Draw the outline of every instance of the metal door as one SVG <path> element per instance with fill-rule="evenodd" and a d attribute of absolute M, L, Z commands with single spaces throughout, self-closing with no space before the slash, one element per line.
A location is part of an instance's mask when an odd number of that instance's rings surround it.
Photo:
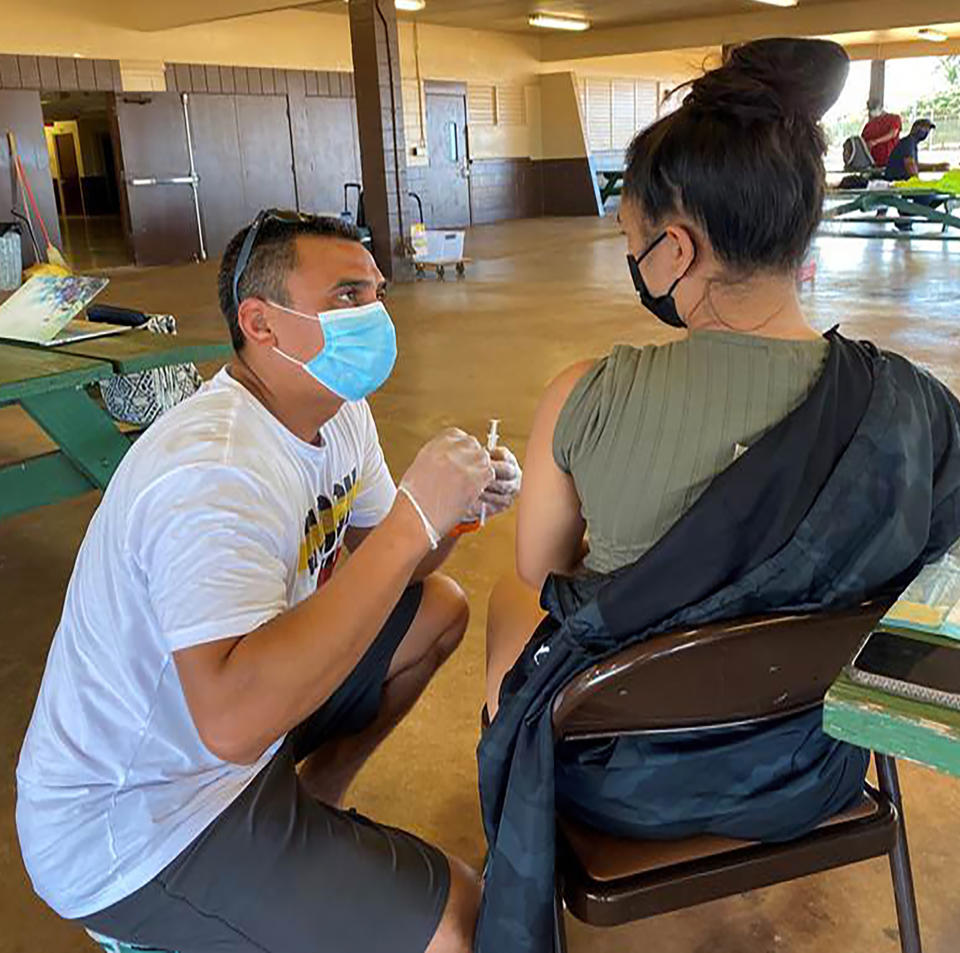
<path fill-rule="evenodd" d="M 167 93 L 117 94 L 115 102 L 130 243 L 136 263 L 140 265 L 161 264 L 202 259 L 206 257 L 200 225 L 197 187 L 187 115 L 189 94 Z"/>
<path fill-rule="evenodd" d="M 469 170 L 466 133 L 466 98 L 460 94 L 428 92 L 426 98 L 427 130 L 429 165 L 429 204 L 431 209 L 427 222 L 429 228 L 463 227 L 470 224 Z"/>
<path fill-rule="evenodd" d="M 236 96 L 229 94 L 192 94 L 189 109 L 196 164 L 199 181 L 200 204 L 206 247 L 210 255 L 221 254 L 230 238 L 250 219 L 244 198 L 243 175 L 240 157 L 240 145 L 237 123 Z"/>

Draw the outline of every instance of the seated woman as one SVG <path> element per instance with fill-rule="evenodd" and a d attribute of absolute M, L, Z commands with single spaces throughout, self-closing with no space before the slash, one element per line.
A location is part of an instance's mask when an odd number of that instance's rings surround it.
<path fill-rule="evenodd" d="M 684 105 L 636 137 L 628 150 L 619 221 L 628 249 L 628 264 L 642 304 L 665 324 L 690 330 L 683 338 L 662 346 L 617 346 L 609 356 L 572 364 L 549 385 L 536 414 L 527 449 L 525 485 L 518 514 L 516 574 L 502 581 L 492 596 L 488 618 L 488 712 L 497 712 L 500 684 L 541 619 L 539 592 L 550 573 L 612 573 L 637 561 L 657 543 L 736 457 L 803 402 L 824 367 L 829 341 L 809 324 L 798 299 L 795 276 L 821 218 L 824 138 L 817 121 L 846 77 L 848 61 L 826 44 L 817 47 L 834 71 L 791 89 L 787 78 L 775 76 L 769 44 L 750 44 L 736 51 L 734 62 L 695 81 Z"/>
<path fill-rule="evenodd" d="M 550 724 L 551 701 L 565 682 L 601 659 L 656 632 L 779 610 L 830 610 L 902 589 L 922 564 L 940 557 L 960 535 L 960 405 L 945 387 L 904 359 L 811 327 L 798 300 L 795 278 L 819 223 L 824 194 L 824 134 L 818 122 L 843 88 L 849 65 L 842 47 L 825 41 L 783 39 L 753 42 L 735 50 L 725 65 L 694 82 L 682 106 L 637 136 L 628 150 L 620 215 L 633 281 L 645 308 L 686 335 L 662 346 L 618 346 L 605 358 L 574 364 L 550 384 L 534 419 L 518 516 L 516 575 L 501 581 L 491 597 L 488 618 L 488 710 L 492 720 L 479 749 L 480 788 L 489 852 L 477 950 L 547 948 L 555 804 L 595 826 L 638 837 L 680 837 L 702 832 L 769 841 L 799 836 L 861 796 L 868 755 L 824 736 L 818 709 L 755 728 L 657 740 L 631 738 L 566 745 L 555 755 Z"/>

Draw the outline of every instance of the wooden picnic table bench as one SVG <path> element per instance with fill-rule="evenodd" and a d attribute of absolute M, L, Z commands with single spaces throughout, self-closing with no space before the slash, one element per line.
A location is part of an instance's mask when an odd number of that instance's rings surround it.
<path fill-rule="evenodd" d="M 960 200 L 960 196 L 935 189 L 928 191 L 917 189 L 830 189 L 826 198 L 841 200 L 840 204 L 826 208 L 823 217 L 824 224 L 866 223 L 878 225 L 889 224 L 902 227 L 917 222 L 928 222 L 941 225 L 941 231 L 934 233 L 917 233 L 907 230 L 898 230 L 893 233 L 887 230 L 873 233 L 823 232 L 838 237 L 890 237 L 931 239 L 947 241 L 960 240 L 960 218 L 953 213 L 953 208 Z M 917 199 L 936 200 L 943 204 L 945 210 L 935 209 Z M 887 219 L 884 214 L 891 209 L 898 212 L 898 217 Z M 954 235 L 949 229 L 959 230 Z"/>
<path fill-rule="evenodd" d="M 56 452 L 28 458 L 0 467 L 0 518 L 85 493 L 92 489 L 104 489 L 135 435 L 122 432 L 104 408 L 87 393 L 86 386 L 122 373 L 131 373 L 178 363 L 225 358 L 230 352 L 229 345 L 217 340 L 189 335 L 159 335 L 133 331 L 122 334 L 49 348 L 9 343 L 0 344 L 0 406 L 19 404 L 59 447 Z"/>
<path fill-rule="evenodd" d="M 604 205 L 609 198 L 615 196 L 620 196 L 622 189 L 622 181 L 624 177 L 624 169 L 597 169 L 597 175 L 600 192 L 601 204 Z"/>
<path fill-rule="evenodd" d="M 823 725 L 826 733 L 836 739 L 898 758 L 910 760 L 954 776 L 960 776 L 960 711 L 941 705 L 918 701 L 885 692 L 853 680 L 843 672 L 830 688 L 825 697 Z M 937 635 L 910 630 L 898 630 L 896 626 L 881 623 L 880 630 L 960 650 L 954 641 Z"/>

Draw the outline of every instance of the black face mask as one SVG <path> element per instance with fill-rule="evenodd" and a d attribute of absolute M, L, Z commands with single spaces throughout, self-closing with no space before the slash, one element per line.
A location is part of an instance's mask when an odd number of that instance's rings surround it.
<path fill-rule="evenodd" d="M 656 296 L 651 293 L 641 273 L 639 265 L 668 235 L 665 231 L 638 258 L 630 254 L 626 255 L 634 285 L 638 293 L 641 303 L 662 322 L 674 328 L 686 328 L 686 323 L 678 312 L 673 297 L 673 293 L 679 283 L 686 275 L 690 267 L 679 277 L 675 280 L 666 293 Z"/>

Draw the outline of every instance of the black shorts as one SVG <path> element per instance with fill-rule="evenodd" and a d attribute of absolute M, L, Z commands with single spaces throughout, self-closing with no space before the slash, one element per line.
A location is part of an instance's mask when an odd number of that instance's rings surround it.
<path fill-rule="evenodd" d="M 390 662 L 419 609 L 423 586 L 408 589 L 376 639 L 348 678 L 321 708 L 290 733 L 278 753 L 216 821 L 154 879 L 128 897 L 82 921 L 92 931 L 133 944 L 186 953 L 422 953 L 432 939 L 446 906 L 450 879 L 448 862 L 441 852 L 408 833 L 377 824 L 353 812 L 340 811 L 312 799 L 299 784 L 295 764 L 325 741 L 359 732 L 375 718 Z"/>

